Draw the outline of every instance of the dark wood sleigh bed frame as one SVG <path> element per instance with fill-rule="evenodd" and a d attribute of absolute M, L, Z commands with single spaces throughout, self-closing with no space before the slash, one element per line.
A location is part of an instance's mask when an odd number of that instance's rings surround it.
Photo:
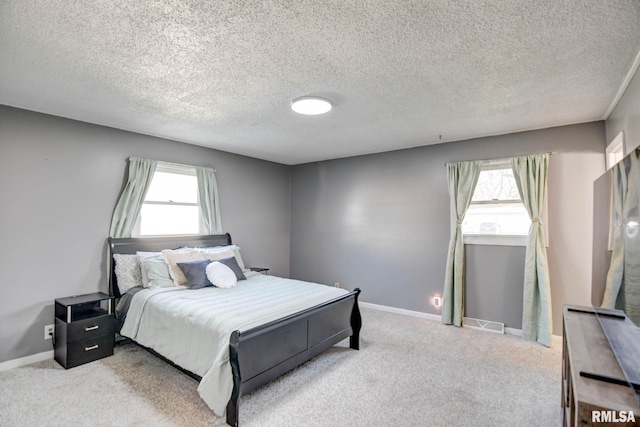
<path fill-rule="evenodd" d="M 234 331 L 229 339 L 230 362 L 233 378 L 233 392 L 226 409 L 226 420 L 229 425 L 238 427 L 239 407 L 239 398 L 302 364 L 346 338 L 350 338 L 350 348 L 359 350 L 359 334 L 362 322 L 358 304 L 359 288 L 347 294 L 291 315 L 245 331 Z M 159 251 L 163 249 L 173 249 L 184 246 L 193 247 L 223 246 L 233 244 L 229 233 L 218 235 L 171 237 L 145 238 L 108 238 L 109 280 L 109 287 L 112 294 L 119 298 L 113 254 L 134 254 L 138 251 Z M 200 377 L 176 366 L 199 381 Z"/>

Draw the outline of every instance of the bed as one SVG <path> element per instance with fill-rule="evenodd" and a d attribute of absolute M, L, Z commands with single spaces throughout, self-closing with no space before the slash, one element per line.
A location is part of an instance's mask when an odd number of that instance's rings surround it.
<path fill-rule="evenodd" d="M 118 280 L 126 260 L 134 255 L 184 247 L 195 248 L 233 247 L 230 234 L 217 235 L 162 238 L 109 238 L 109 283 L 112 294 L 119 298 L 126 309 L 126 317 L 122 323 L 122 334 L 167 360 L 200 381 L 198 388 L 200 395 L 213 411 L 219 415 L 225 411 L 228 425 L 237 426 L 239 421 L 239 402 L 241 397 L 305 362 L 347 338 L 351 349 L 359 349 L 359 334 L 361 327 L 361 318 L 358 306 L 359 288 L 352 291 L 260 274 L 243 268 L 247 278 L 231 289 L 223 289 L 209 286 L 201 289 L 187 289 L 180 287 L 132 288 L 122 295 Z M 243 267 L 240 255 L 236 252 L 239 264 Z"/>

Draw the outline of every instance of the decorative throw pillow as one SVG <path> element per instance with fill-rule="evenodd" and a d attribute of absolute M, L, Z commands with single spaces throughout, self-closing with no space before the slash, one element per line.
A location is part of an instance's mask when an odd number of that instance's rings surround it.
<path fill-rule="evenodd" d="M 193 249 L 178 249 L 176 250 L 162 250 L 161 252 L 169 269 L 169 273 L 175 285 L 186 285 L 187 281 L 186 278 L 177 264 L 179 262 L 185 262 L 197 260 L 202 260 L 207 258 L 202 253 Z"/>
<path fill-rule="evenodd" d="M 191 289 L 198 289 L 209 286 L 214 286 L 207 277 L 206 272 L 206 268 L 212 261 L 207 259 L 203 260 L 199 260 L 176 263 L 182 271 L 187 280 L 187 286 Z"/>
<path fill-rule="evenodd" d="M 210 282 L 215 286 L 219 288 L 231 288 L 237 285 L 237 279 L 235 274 L 231 268 L 224 264 L 218 261 L 214 261 L 206 266 L 206 275 Z"/>
<path fill-rule="evenodd" d="M 227 258 L 216 260 L 219 262 L 229 267 L 234 273 L 235 274 L 238 281 L 242 280 L 246 280 L 246 278 L 238 264 L 237 259 L 234 257 L 229 257 L 231 258 Z"/>
<path fill-rule="evenodd" d="M 162 255 L 157 255 L 157 256 L 146 258 L 141 261 L 141 270 L 147 278 L 147 283 L 142 285 L 149 288 L 170 287 L 175 286 L 173 280 L 171 279 L 167 265 Z"/>
<path fill-rule="evenodd" d="M 117 285 L 121 295 L 133 287 L 142 285 L 142 279 L 139 261 L 136 254 L 114 254 L 113 257 L 115 261 L 115 272 L 117 281 Z"/>

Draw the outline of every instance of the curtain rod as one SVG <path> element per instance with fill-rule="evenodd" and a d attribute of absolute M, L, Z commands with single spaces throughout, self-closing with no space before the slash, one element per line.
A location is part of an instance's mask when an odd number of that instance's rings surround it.
<path fill-rule="evenodd" d="M 444 163 L 445 166 L 451 163 L 458 163 L 471 161 L 492 162 L 505 162 L 513 158 L 526 156 L 527 155 L 523 155 L 519 156 L 513 156 L 504 158 L 488 159 L 476 159 L 472 160 L 452 161 Z M 545 153 L 533 153 L 536 154 L 545 154 L 554 155 L 558 153 L 556 152 L 547 152 Z"/>
<path fill-rule="evenodd" d="M 163 163 L 170 166 L 175 166 L 185 168 L 191 168 L 200 167 L 211 168 L 208 166 L 199 166 L 183 164 L 172 162 L 161 160 L 155 160 L 159 163 Z M 131 156 L 133 157 L 129 157 L 129 159 L 137 157 L 138 156 Z M 216 170 L 212 168 L 214 172 L 216 172 Z"/>

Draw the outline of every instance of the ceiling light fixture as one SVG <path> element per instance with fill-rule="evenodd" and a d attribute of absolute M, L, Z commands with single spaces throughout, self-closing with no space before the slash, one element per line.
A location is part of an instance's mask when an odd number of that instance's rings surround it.
<path fill-rule="evenodd" d="M 306 96 L 299 98 L 295 99 L 291 104 L 291 109 L 295 112 L 299 114 L 310 115 L 317 115 L 324 114 L 328 112 L 332 109 L 332 105 L 330 101 L 326 99 L 319 97 Z"/>

